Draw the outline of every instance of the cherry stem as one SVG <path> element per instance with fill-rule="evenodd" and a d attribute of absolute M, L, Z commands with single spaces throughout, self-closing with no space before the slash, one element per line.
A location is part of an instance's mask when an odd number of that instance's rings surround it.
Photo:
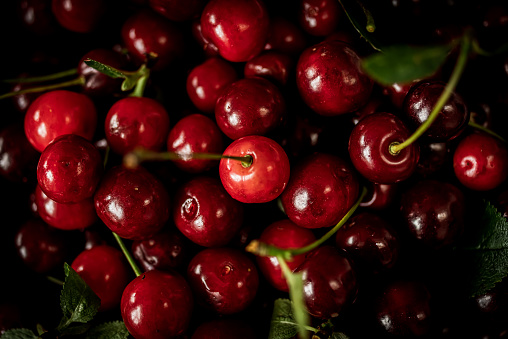
<path fill-rule="evenodd" d="M 141 75 L 137 81 L 134 89 L 129 96 L 134 97 L 143 97 L 150 73 L 150 69 L 145 66 L 147 65 L 143 64 L 137 72 L 137 73 Z"/>
<path fill-rule="evenodd" d="M 427 120 L 421 125 L 418 128 L 408 139 L 401 143 L 392 143 L 389 147 L 389 152 L 393 155 L 397 155 L 402 150 L 410 145 L 423 135 L 435 120 L 450 97 L 456 87 L 465 67 L 471 47 L 471 38 L 469 34 L 465 34 L 462 39 L 461 48 L 457 61 L 449 80 Z"/>
<path fill-rule="evenodd" d="M 2 80 L 3 82 L 8 83 L 26 83 L 41 82 L 53 80 L 77 74 L 77 68 L 73 68 L 68 70 L 42 76 L 26 77 L 25 78 L 21 77 L 22 78 L 8 79 Z"/>
<path fill-rule="evenodd" d="M 0 95 L 0 100 L 6 98 L 15 96 L 21 94 L 42 92 L 62 88 L 66 87 L 70 87 L 76 85 L 84 85 L 85 81 L 84 77 L 78 77 L 78 78 L 64 82 L 56 84 L 42 86 L 24 89 L 17 91 L 10 92 L 2 95 Z"/>
<path fill-rule="evenodd" d="M 114 232 L 112 232 L 123 253 L 130 265 L 136 275 L 136 276 L 140 276 L 143 273 L 137 265 L 134 259 L 131 254 L 126 247 L 121 237 L 120 237 Z"/>
<path fill-rule="evenodd" d="M 63 286 L 64 284 L 64 282 L 59 279 L 56 278 L 51 276 L 46 276 L 47 279 L 52 282 L 58 285 Z"/>
<path fill-rule="evenodd" d="M 491 130 L 490 129 L 478 124 L 471 120 L 468 123 L 469 126 L 482 131 L 493 136 L 506 143 L 507 141 L 507 140 L 503 138 L 503 137 Z"/>
<path fill-rule="evenodd" d="M 364 6 L 362 2 L 357 0 L 358 5 L 361 7 L 366 17 L 367 21 L 366 26 L 366 30 L 370 33 L 371 33 L 375 32 L 376 28 L 375 22 L 373 17 L 370 11 Z"/>

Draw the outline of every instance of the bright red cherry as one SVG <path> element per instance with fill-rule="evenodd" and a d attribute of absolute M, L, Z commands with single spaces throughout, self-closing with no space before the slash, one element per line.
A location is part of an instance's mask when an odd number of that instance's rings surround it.
<path fill-rule="evenodd" d="M 255 264 L 249 257 L 239 250 L 231 248 L 208 248 L 197 253 L 191 261 L 187 270 L 188 281 L 196 298 L 197 302 L 220 314 L 231 314 L 239 312 L 247 308 L 251 303 L 256 295 L 259 283 L 259 277 Z"/>
<path fill-rule="evenodd" d="M 155 11 L 169 19 L 173 21 L 184 21 L 192 19 L 198 16 L 201 12 L 207 1 L 205 0 L 192 0 L 183 2 L 176 0 L 149 0 L 148 2 L 151 8 Z"/>
<path fill-rule="evenodd" d="M 15 182 L 27 182 L 35 176 L 39 154 L 33 147 L 27 139 L 24 130 L 23 125 L 18 123 L 9 125 L 0 130 L 0 175 L 9 180 Z"/>
<path fill-rule="evenodd" d="M 80 253 L 72 262 L 71 266 L 101 300 L 101 304 L 99 311 L 111 310 L 119 305 L 122 295 L 124 289 L 130 281 L 131 277 L 130 269 L 121 251 L 113 247 L 106 245 L 95 246 Z"/>
<path fill-rule="evenodd" d="M 104 0 L 52 0 L 52 11 L 59 24 L 68 30 L 79 33 L 88 33 L 93 31 L 99 24 L 107 10 L 108 2 Z"/>
<path fill-rule="evenodd" d="M 193 104 L 201 111 L 205 113 L 213 113 L 215 109 L 215 105 L 218 98 L 225 87 L 237 80 L 238 76 L 236 71 L 230 63 L 218 57 L 213 57 L 194 67 L 188 75 L 186 85 L 187 93 Z"/>
<path fill-rule="evenodd" d="M 111 148 L 115 153 L 123 155 L 137 148 L 142 148 L 154 151 L 160 151 L 165 144 L 169 132 L 170 124 L 169 116 L 164 106 L 154 99 L 146 97 L 125 97 L 114 103 L 109 110 L 105 122 L 105 126 L 106 138 Z"/>
<path fill-rule="evenodd" d="M 248 136 L 233 141 L 226 149 L 223 154 L 231 156 L 248 156 L 252 157 L 252 162 L 249 166 L 237 160 L 223 158 L 220 162 L 219 167 L 219 174 L 223 185 L 227 192 L 235 199 L 245 203 L 262 203 L 274 200 L 283 192 L 289 180 L 290 166 L 288 157 L 280 145 L 273 140 L 262 136 Z"/>
<path fill-rule="evenodd" d="M 299 14 L 298 19 L 301 27 L 307 32 L 312 35 L 319 36 L 327 36 L 334 32 L 342 18 L 342 9 L 339 1 L 331 0 L 300 0 L 299 9 Z"/>
<path fill-rule="evenodd" d="M 312 110 L 321 115 L 328 116 L 340 115 L 357 110 L 366 104 L 372 92 L 373 82 L 362 69 L 360 58 L 354 49 L 348 44 L 338 40 L 329 40 L 309 47 L 301 54 L 296 68 L 298 89 L 303 100 Z"/>
<path fill-rule="evenodd" d="M 249 135 L 264 135 L 273 130 L 282 124 L 286 116 L 286 106 L 284 98 L 278 87 L 268 80 L 261 78 L 244 78 L 233 83 L 225 88 L 217 100 L 215 108 L 215 116 L 217 124 L 222 131 L 231 139 L 237 139 Z"/>
<path fill-rule="evenodd" d="M 486 191 L 496 188 L 508 178 L 508 148 L 501 141 L 490 135 L 483 133 L 473 133 L 461 140 L 455 150 L 453 157 L 453 166 L 456 177 L 467 188 L 480 191 Z"/>
<path fill-rule="evenodd" d="M 281 202 L 288 217 L 297 225 L 307 228 L 314 228 L 329 227 L 338 223 L 353 205 L 358 197 L 360 188 L 357 174 L 347 162 L 337 156 L 321 153 L 316 153 L 304 159 L 292 170 L 290 180 L 281 197 Z"/>
<path fill-rule="evenodd" d="M 190 323 L 193 307 L 193 295 L 187 282 L 181 275 L 173 271 L 169 272 L 152 270 L 144 273 L 130 282 L 123 292 L 120 308 L 123 320 L 130 334 L 137 339 L 164 339 L 176 337 L 185 333 Z"/>
<path fill-rule="evenodd" d="M 396 154 L 390 153 L 390 145 L 394 143 L 401 143 L 410 137 L 411 133 L 409 131 L 400 119 L 391 113 L 376 113 L 367 116 L 361 120 L 353 129 L 350 135 L 349 144 L 349 152 L 352 162 L 355 167 L 364 177 L 373 182 L 383 184 L 391 184 L 405 180 L 411 176 L 416 168 L 419 157 L 419 148 L 417 144 L 413 143 Z"/>
<path fill-rule="evenodd" d="M 43 94 L 36 99 L 29 107 L 25 116 L 24 124 L 26 136 L 35 149 L 41 152 L 45 149 L 47 145 L 57 137 L 66 134 L 75 134 L 83 137 L 88 140 L 92 140 L 97 126 L 97 112 L 94 104 L 86 95 L 65 90 L 55 90 Z"/>
<path fill-rule="evenodd" d="M 106 173 L 95 194 L 94 199 L 96 211 L 100 219 L 114 232 L 124 239 L 139 240 L 148 238 L 160 231 L 170 217 L 170 200 L 167 190 L 158 179 L 144 168 L 128 169 L 121 166 L 115 166 Z"/>
<path fill-rule="evenodd" d="M 261 0 L 212 0 L 208 2 L 201 15 L 201 24 L 203 36 L 208 39 L 216 45 L 221 56 L 227 60 L 235 62 L 243 62 L 248 60 L 260 53 L 264 47 L 268 36 L 269 22 L 269 15 L 265 6 Z"/>
<path fill-rule="evenodd" d="M 288 219 L 282 219 L 271 224 L 264 230 L 259 238 L 260 242 L 278 247 L 283 249 L 298 248 L 308 245 L 316 240 L 312 231 L 298 226 Z M 280 266 L 279 262 L 276 257 L 257 257 L 257 263 L 260 270 L 271 285 L 279 290 L 287 292 L 289 291 L 287 283 Z M 305 254 L 301 254 L 293 257 L 291 261 L 286 262 L 291 271 L 296 270 L 305 259 Z"/>
<path fill-rule="evenodd" d="M 291 21 L 281 16 L 276 16 L 270 19 L 270 22 L 268 38 L 264 50 L 271 50 L 295 56 L 300 54 L 306 48 L 306 39 L 304 34 L 300 28 Z"/>
<path fill-rule="evenodd" d="M 265 78 L 277 84 L 285 85 L 288 81 L 289 75 L 293 70 L 293 61 L 289 55 L 273 51 L 267 51 L 269 52 L 264 52 L 246 62 L 244 69 L 244 75 L 246 78 L 259 77 Z"/>

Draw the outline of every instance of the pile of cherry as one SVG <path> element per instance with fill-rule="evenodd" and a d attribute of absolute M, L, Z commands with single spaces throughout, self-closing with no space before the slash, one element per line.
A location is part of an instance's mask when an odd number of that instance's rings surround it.
<path fill-rule="evenodd" d="M 0 57 L 5 70 L 0 78 L 16 80 L 0 84 L 0 168 L 2 193 L 0 335 L 13 328 L 54 329 L 58 324 L 60 286 L 66 261 L 102 300 L 94 322 L 123 321 L 132 338 L 267 338 L 280 319 L 272 318 L 275 299 L 290 299 L 286 268 L 303 279 L 303 301 L 310 320 L 306 334 L 328 339 L 334 331 L 350 337 L 504 338 L 508 336 L 508 286 L 503 282 L 475 297 L 466 296 L 454 253 L 466 233 L 477 225 L 480 201 L 487 200 L 508 218 L 508 54 L 501 52 L 488 57 L 469 54 L 458 84 L 431 125 L 413 143 L 399 147 L 428 119 L 447 85 L 460 52 L 456 46 L 436 74 L 404 84 L 378 84 L 362 67 L 362 59 L 378 52 L 356 31 L 338 0 L 263 1 L 259 0 L 85 0 L 12 0 L 2 12 L 2 31 L 17 32 L 4 38 L 8 50 Z M 508 31 L 508 7 L 498 0 L 460 4 L 436 0 L 431 6 L 418 2 L 362 1 L 376 21 L 376 33 L 389 44 L 443 44 L 470 34 L 487 50 L 497 49 Z M 288 314 L 287 322 L 298 323 Z M 336 233 L 328 233 L 339 222 Z"/>

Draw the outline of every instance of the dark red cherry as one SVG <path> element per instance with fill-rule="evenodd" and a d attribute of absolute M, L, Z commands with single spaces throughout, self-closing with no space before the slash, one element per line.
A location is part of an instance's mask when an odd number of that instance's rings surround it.
<path fill-rule="evenodd" d="M 43 94 L 36 99 L 29 107 L 25 116 L 24 124 L 26 137 L 37 151 L 42 152 L 50 142 L 60 135 L 69 134 L 75 134 L 83 137 L 88 140 L 92 140 L 97 126 L 97 112 L 94 104 L 86 95 L 65 90 L 55 90 Z"/>
<path fill-rule="evenodd" d="M 338 40 L 329 40 L 309 47 L 301 54 L 296 67 L 296 77 L 298 89 L 303 100 L 312 110 L 321 115 L 330 116 L 343 114 L 355 111 L 365 105 L 372 92 L 373 82 L 361 68 L 361 60 L 355 50 L 348 44 Z"/>
<path fill-rule="evenodd" d="M 15 238 L 15 244 L 18 255 L 27 266 L 34 271 L 40 273 L 46 273 L 63 264 L 66 257 L 69 251 L 69 243 L 62 231 L 56 229 L 51 227 L 40 220 L 36 219 L 30 219 L 21 226 L 16 233 Z"/>
<path fill-rule="evenodd" d="M 439 113 L 436 119 L 426 131 L 424 135 L 435 141 L 444 141 L 451 140 L 458 136 L 465 128 L 469 120 L 469 111 L 462 98 L 456 93 L 452 93 L 450 98 Z M 415 129 L 426 121 L 437 102 L 445 87 L 445 83 L 437 81 L 423 81 L 414 85 L 406 96 L 403 107 L 403 112 Z"/>
<path fill-rule="evenodd" d="M 94 31 L 99 24 L 107 10 L 108 2 L 104 0 L 52 0 L 52 11 L 56 19 L 61 26 L 73 32 L 82 33 L 88 33 Z"/>
<path fill-rule="evenodd" d="M 271 201 L 277 198 L 284 190 L 288 182 L 290 174 L 290 166 L 288 157 L 280 145 L 273 140 L 262 136 L 248 136 L 233 141 L 226 149 L 223 154 L 225 155 L 242 157 L 247 155 L 252 157 L 252 163 L 248 166 L 237 160 L 223 158 L 220 162 L 219 167 L 219 171 L 221 182 L 228 193 L 236 200 L 246 203 L 262 203 Z"/>
<path fill-rule="evenodd" d="M 182 33 L 173 22 L 153 11 L 149 10 L 142 10 L 134 13 L 125 21 L 121 29 L 121 37 L 128 51 L 138 63 L 143 63 L 146 59 L 146 54 L 153 53 L 157 55 L 157 60 L 152 69 L 157 70 L 162 70 L 181 57 L 184 50 L 184 39 Z"/>
<path fill-rule="evenodd" d="M 298 248 L 308 245 L 316 240 L 314 234 L 310 230 L 298 226 L 288 219 L 282 219 L 271 224 L 264 230 L 259 238 L 260 242 L 278 247 L 283 249 Z M 257 257 L 257 263 L 260 270 L 269 283 L 280 291 L 288 292 L 289 290 L 286 280 L 282 272 L 279 262 L 276 257 Z M 305 259 L 305 254 L 301 254 L 293 257 L 291 261 L 287 260 L 287 264 L 291 271 L 296 270 Z"/>
<path fill-rule="evenodd" d="M 419 144 L 420 152 L 420 157 L 417 165 L 416 172 L 421 175 L 425 177 L 435 173 L 444 167 L 449 156 L 449 149 L 447 143 L 443 142 L 443 143 L 438 142 L 432 143 L 423 142 Z"/>
<path fill-rule="evenodd" d="M 248 323 L 239 319 L 219 318 L 211 321 L 207 321 L 199 325 L 192 335 L 191 339 L 236 339 L 240 338 L 247 339 L 255 339 L 257 338 L 253 329 Z"/>
<path fill-rule="evenodd" d="M 22 321 L 22 315 L 21 310 L 19 305 L 15 303 L 6 301 L 2 301 L 0 304 L 0 335 L 4 335 L 6 331 L 13 329 L 18 329 L 24 327 Z"/>
<path fill-rule="evenodd" d="M 27 28 L 30 32 L 40 36 L 48 36 L 55 33 L 57 30 L 58 24 L 52 12 L 51 6 L 52 8 L 51 0 L 22 0 L 17 2 L 18 10 L 23 26 Z"/>
<path fill-rule="evenodd" d="M 101 245 L 83 251 L 73 261 L 71 266 L 101 300 L 99 311 L 104 311 L 112 309 L 119 306 L 123 291 L 131 279 L 131 271 L 121 251 L 108 245 Z"/>
<path fill-rule="evenodd" d="M 407 83 L 395 83 L 388 85 L 383 86 L 383 94 L 388 97 L 393 105 L 398 109 L 402 109 L 403 107 L 404 101 L 408 93 L 413 85 L 414 85 L 421 81 L 418 79 Z"/>
<path fill-rule="evenodd" d="M 395 184 L 378 184 L 369 182 L 366 183 L 367 191 L 366 195 L 360 204 L 360 206 L 366 208 L 374 210 L 381 210 L 385 209 L 391 205 L 394 201 L 398 191 L 398 186 Z"/>
<path fill-rule="evenodd" d="M 215 105 L 218 98 L 225 87 L 237 80 L 238 76 L 236 71 L 230 63 L 218 57 L 213 57 L 194 67 L 188 75 L 186 85 L 187 93 L 193 104 L 201 111 L 205 113 L 213 113 L 215 109 Z"/>
<path fill-rule="evenodd" d="M 143 240 L 135 240 L 132 244 L 132 251 L 133 255 L 141 265 L 144 271 L 153 270 L 162 270 L 166 271 L 177 268 L 181 268 L 189 254 L 189 245 L 182 234 L 175 230 L 171 229 L 171 230 L 162 231 L 147 239 Z"/>
<path fill-rule="evenodd" d="M 496 188 L 508 178 L 508 148 L 500 141 L 494 137 L 485 133 L 474 133 L 467 136 L 458 143 L 453 156 L 453 166 L 456 177 L 467 188 L 480 191 L 486 191 Z"/>
<path fill-rule="evenodd" d="M 405 224 L 408 229 L 413 236 L 427 246 L 434 248 L 439 248 L 454 243 L 462 233 L 464 228 L 465 208 L 465 198 L 462 192 L 455 186 L 447 182 L 432 180 L 422 180 L 411 187 L 402 194 L 401 203 L 401 214 Z"/>
<path fill-rule="evenodd" d="M 58 137 L 44 149 L 40 157 L 37 169 L 37 179 L 40 187 L 45 194 L 51 199 L 60 203 L 76 203 L 92 197 L 103 173 L 103 165 L 102 158 L 99 152 L 91 142 L 77 135 L 67 134 Z"/>
<path fill-rule="evenodd" d="M 188 280 L 194 294 L 198 303 L 220 314 L 231 314 L 239 312 L 247 308 L 255 298 L 258 289 L 259 281 L 258 271 L 253 261 L 245 254 L 239 250 L 231 248 L 208 248 L 197 253 L 191 261 L 188 267 L 187 272 Z"/>
<path fill-rule="evenodd" d="M 268 80 L 261 78 L 245 78 L 237 81 L 226 87 L 218 98 L 215 107 L 215 116 L 217 124 L 224 134 L 233 139 L 237 139 L 249 135 L 264 135 L 273 130 L 282 124 L 286 115 L 286 106 L 283 95 L 278 88 Z"/>
<path fill-rule="evenodd" d="M 207 1 L 205 0 L 194 0 L 183 2 L 176 0 L 149 0 L 148 2 L 151 8 L 155 11 L 169 19 L 173 21 L 184 21 L 192 19 L 198 16 L 201 12 Z"/>
<path fill-rule="evenodd" d="M 3 128 L 0 132 L 0 175 L 9 180 L 15 182 L 28 182 L 29 180 L 34 178 L 36 171 L 39 154 L 33 147 L 27 139 L 24 130 L 23 125 L 18 123 L 14 123 Z"/>
<path fill-rule="evenodd" d="M 187 282 L 181 275 L 173 271 L 169 272 L 152 270 L 144 273 L 130 282 L 123 292 L 121 303 L 121 312 L 123 320 L 130 334 L 137 339 L 164 339 L 176 337 L 185 333 L 190 323 L 193 307 L 193 295 Z"/>
<path fill-rule="evenodd" d="M 23 93 L 15 95 L 11 98 L 15 109 L 22 113 L 26 113 L 28 108 L 35 99 L 46 91 L 41 92 Z M 37 84 L 33 84 L 20 82 L 15 84 L 14 85 L 11 90 L 12 92 L 16 92 L 33 87 L 37 86 Z M 28 73 L 22 73 L 18 78 L 23 78 L 28 77 Z"/>
<path fill-rule="evenodd" d="M 281 16 L 277 16 L 270 19 L 270 22 L 268 38 L 264 50 L 271 50 L 295 56 L 300 54 L 305 49 L 307 42 L 304 34 L 299 27 L 289 20 Z"/>
<path fill-rule="evenodd" d="M 160 181 L 144 168 L 128 169 L 121 166 L 115 166 L 106 173 L 95 194 L 94 199 L 96 211 L 99 217 L 110 229 L 124 239 L 140 240 L 149 238 L 161 230 L 169 218 L 170 214 L 170 200 L 167 190 Z"/>
<path fill-rule="evenodd" d="M 400 119 L 391 113 L 376 113 L 367 116 L 361 120 L 352 130 L 349 141 L 349 152 L 353 165 L 364 177 L 373 182 L 383 184 L 391 184 L 405 180 L 411 176 L 416 168 L 419 157 L 419 148 L 417 144 L 413 143 L 395 155 L 390 152 L 390 145 L 393 143 L 401 143 L 410 137 L 411 133 L 409 131 Z"/>
<path fill-rule="evenodd" d="M 353 261 L 357 264 L 358 269 L 368 273 L 374 273 L 391 268 L 395 265 L 398 259 L 400 246 L 397 234 L 390 224 L 378 215 L 368 212 L 364 212 L 354 216 L 343 226 L 338 231 L 336 235 L 336 243 L 339 248 L 345 250 Z"/>
<path fill-rule="evenodd" d="M 329 35 L 335 31 L 340 21 L 342 21 L 343 11 L 339 2 L 332 0 L 300 0 L 299 7 L 299 13 L 298 18 L 300 26 L 309 34 L 317 36 L 325 36 Z"/>
<path fill-rule="evenodd" d="M 200 18 L 193 20 L 191 30 L 193 36 L 196 41 L 201 47 L 207 57 L 214 57 L 220 55 L 217 46 L 208 39 L 203 36 Z"/>
<path fill-rule="evenodd" d="M 289 183 L 281 196 L 281 201 L 285 212 L 290 219 L 299 226 L 307 228 L 317 228 L 333 226 L 339 222 L 353 205 L 358 197 L 360 187 L 357 175 L 349 164 L 337 156 L 321 153 L 316 153 L 302 160 L 292 171 Z"/>
<path fill-rule="evenodd" d="M 115 153 L 123 155 L 137 148 L 142 148 L 154 151 L 160 151 L 165 144 L 169 132 L 170 124 L 169 116 L 164 106 L 154 99 L 146 97 L 125 97 L 114 103 L 109 110 L 105 122 L 105 126 L 106 138 L 110 147 Z"/>
<path fill-rule="evenodd" d="M 273 51 L 267 51 L 269 52 L 264 52 L 246 62 L 244 69 L 244 76 L 247 78 L 260 77 L 265 78 L 277 84 L 285 85 L 288 80 L 290 72 L 292 72 L 293 61 L 289 55 Z"/>
<path fill-rule="evenodd" d="M 221 56 L 227 60 L 235 62 L 241 62 L 246 61 L 257 55 L 263 50 L 268 36 L 269 22 L 269 15 L 263 2 L 258 0 L 211 0 L 205 7 L 201 15 L 201 24 L 203 36 L 208 39 L 216 45 Z"/>
<path fill-rule="evenodd" d="M 355 301 L 358 289 L 357 276 L 349 260 L 334 247 L 330 246 L 323 246 L 307 254 L 306 259 L 295 272 L 302 274 L 304 295 L 304 299 L 308 312 L 313 316 L 320 319 L 328 319 L 337 317 Z"/>
<path fill-rule="evenodd" d="M 174 198 L 173 213 L 173 217 L 175 224 L 182 233 L 189 239 L 200 246 L 211 247 L 216 247 L 228 244 L 239 230 L 243 222 L 243 205 L 239 202 L 231 197 L 224 188 L 220 180 L 213 177 L 196 177 L 181 186 L 177 191 Z"/>
<path fill-rule="evenodd" d="M 415 281 L 395 281 L 386 286 L 375 302 L 375 315 L 377 322 L 383 330 L 392 335 L 403 336 L 421 336 L 427 334 L 430 328 L 431 313 L 430 304 L 430 293 L 423 283 Z"/>

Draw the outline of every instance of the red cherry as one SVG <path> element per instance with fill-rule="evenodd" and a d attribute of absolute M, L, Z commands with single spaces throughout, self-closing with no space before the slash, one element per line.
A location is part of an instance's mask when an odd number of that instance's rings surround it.
<path fill-rule="evenodd" d="M 147 97 L 126 97 L 115 102 L 108 111 L 105 122 L 105 126 L 106 138 L 110 147 L 115 153 L 123 155 L 137 148 L 142 148 L 154 151 L 160 151 L 165 144 L 169 132 L 170 124 L 168 113 L 162 104 L 155 100 Z"/>
<path fill-rule="evenodd" d="M 104 0 L 52 0 L 52 11 L 59 24 L 68 30 L 79 33 L 88 33 L 93 31 L 97 27 L 106 11 L 108 2 Z"/>
<path fill-rule="evenodd" d="M 403 107 L 404 101 L 406 97 L 412 86 L 419 82 L 421 80 L 417 79 L 407 83 L 395 83 L 388 85 L 383 86 L 383 94 L 387 96 L 390 100 L 393 105 L 398 109 L 402 109 Z"/>
<path fill-rule="evenodd" d="M 393 203 L 398 192 L 398 188 L 397 184 L 379 184 L 368 182 L 366 185 L 367 189 L 367 193 L 364 198 L 360 204 L 361 207 L 363 207 L 374 210 L 381 210 L 385 209 Z"/>
<path fill-rule="evenodd" d="M 198 16 L 201 12 L 207 1 L 205 0 L 192 0 L 183 2 L 176 0 L 149 0 L 149 4 L 152 9 L 162 15 L 171 20 L 176 21 L 184 21 L 192 19 Z"/>
<path fill-rule="evenodd" d="M 277 16 L 270 19 L 269 34 L 264 50 L 271 50 L 291 55 L 293 56 L 298 55 L 306 48 L 306 39 L 300 28 L 292 22 L 281 16 Z"/>
<path fill-rule="evenodd" d="M 193 296 L 186 280 L 179 274 L 173 271 L 169 272 L 152 270 L 142 274 L 130 282 L 123 292 L 121 303 L 121 312 L 123 320 L 130 334 L 137 339 L 163 339 L 172 338 L 183 334 L 188 328 L 191 318 L 193 306 Z"/>
<path fill-rule="evenodd" d="M 293 62 L 290 56 L 277 52 L 272 52 L 268 51 L 260 54 L 246 62 L 244 69 L 244 76 L 247 78 L 260 77 L 265 78 L 277 84 L 285 85 L 289 79 L 289 74 L 292 70 Z"/>
<path fill-rule="evenodd" d="M 268 36 L 269 22 L 269 15 L 265 6 L 260 0 L 212 0 L 208 2 L 201 15 L 201 24 L 203 36 L 208 39 L 216 45 L 221 56 L 227 60 L 235 62 L 241 62 L 246 61 L 257 55 L 263 50 Z"/>
<path fill-rule="evenodd" d="M 225 155 L 242 157 L 248 155 L 252 157 L 252 163 L 248 166 L 237 160 L 223 158 L 220 162 L 219 167 L 219 174 L 223 185 L 227 192 L 236 200 L 246 203 L 262 203 L 274 200 L 282 193 L 286 186 L 289 179 L 290 166 L 288 157 L 280 145 L 273 140 L 262 136 L 248 136 L 236 140 L 227 147 L 223 154 Z"/>
<path fill-rule="evenodd" d="M 94 104 L 86 95 L 65 90 L 57 90 L 45 93 L 38 97 L 29 107 L 26 114 L 24 124 L 26 136 L 35 149 L 41 152 L 45 149 L 47 145 L 57 137 L 66 134 L 75 134 L 83 137 L 88 140 L 92 140 L 97 126 L 97 113 Z"/>
<path fill-rule="evenodd" d="M 453 166 L 455 174 L 458 180 L 466 187 L 473 190 L 484 191 L 496 188 L 508 178 L 508 148 L 501 141 L 490 135 L 483 133 L 473 133 L 461 140 L 455 150 L 453 157 Z"/>
<path fill-rule="evenodd" d="M 55 33 L 57 31 L 58 25 L 57 21 L 56 21 L 51 9 L 52 5 L 50 0 L 22 0 L 17 2 L 17 7 L 22 23 L 30 32 L 40 36 L 48 36 Z"/>
<path fill-rule="evenodd" d="M 15 182 L 27 182 L 33 177 L 36 170 L 39 154 L 32 146 L 26 137 L 24 130 L 23 125 L 19 123 L 14 123 L 3 128 L 0 132 L 0 175 L 9 180 Z"/>
<path fill-rule="evenodd" d="M 299 15 L 298 19 L 301 27 L 307 32 L 312 35 L 319 36 L 326 36 L 334 32 L 337 27 L 339 22 L 342 21 L 342 9 L 339 2 L 334 0 L 300 0 L 299 9 Z"/>
<path fill-rule="evenodd" d="M 121 251 L 113 247 L 106 245 L 100 245 L 83 251 L 73 261 L 71 266 L 101 300 L 101 304 L 99 311 L 111 310 L 119 305 L 122 295 L 124 289 L 130 281 L 130 269 Z"/>
<path fill-rule="evenodd" d="M 203 36 L 202 28 L 200 18 L 193 20 L 191 30 L 194 38 L 201 47 L 207 57 L 214 57 L 220 55 L 217 46 Z"/>

